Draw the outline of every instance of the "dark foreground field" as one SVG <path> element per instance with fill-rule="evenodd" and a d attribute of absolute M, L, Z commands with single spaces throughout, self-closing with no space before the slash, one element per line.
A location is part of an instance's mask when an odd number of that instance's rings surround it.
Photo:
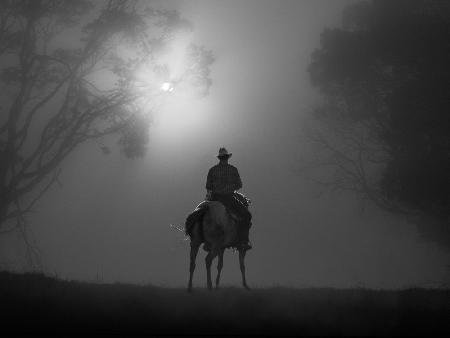
<path fill-rule="evenodd" d="M 381 291 L 362 289 L 294 289 L 280 288 L 258 289 L 247 291 L 237 288 L 228 288 L 211 292 L 201 289 L 195 290 L 193 294 L 187 294 L 185 290 L 155 287 L 118 284 L 94 284 L 59 280 L 38 274 L 16 274 L 0 271 L 0 307 L 2 308 L 0 334 L 54 334 L 58 335 L 86 333 L 120 335 L 145 334 L 160 335 L 207 335 L 214 334 L 227 335 L 282 336 L 305 335 L 311 336 L 324 335 L 433 335 L 450 336 L 450 290 L 411 289 L 400 291 Z"/>

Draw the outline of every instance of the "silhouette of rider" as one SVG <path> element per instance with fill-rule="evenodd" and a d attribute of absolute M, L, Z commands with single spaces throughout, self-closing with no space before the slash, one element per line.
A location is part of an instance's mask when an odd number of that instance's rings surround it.
<path fill-rule="evenodd" d="M 238 226 L 238 235 L 239 241 L 238 246 L 247 250 L 252 248 L 249 242 L 249 229 L 251 225 L 251 215 L 246 206 L 238 198 L 236 191 L 242 188 L 242 182 L 237 168 L 227 162 L 232 155 L 233 154 L 228 152 L 226 148 L 220 148 L 218 155 L 219 163 L 209 169 L 207 177 L 206 187 L 207 191 L 206 200 L 219 201 L 229 210 L 237 215 L 240 220 Z"/>

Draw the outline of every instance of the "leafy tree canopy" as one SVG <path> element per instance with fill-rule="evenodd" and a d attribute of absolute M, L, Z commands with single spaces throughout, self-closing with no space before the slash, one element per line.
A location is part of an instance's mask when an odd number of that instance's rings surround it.
<path fill-rule="evenodd" d="M 309 70 L 312 84 L 319 88 L 325 103 L 313 113 L 315 125 L 310 135 L 315 144 L 322 148 L 324 156 L 315 163 L 319 166 L 327 166 L 332 169 L 330 179 L 326 184 L 335 188 L 356 191 L 386 209 L 413 215 L 423 232 L 433 234 L 433 238 L 450 246 L 450 62 L 450 5 L 449 1 L 429 0 L 375 0 L 356 3 L 344 11 L 342 28 L 325 30 L 321 37 L 321 46 L 313 54 Z"/>

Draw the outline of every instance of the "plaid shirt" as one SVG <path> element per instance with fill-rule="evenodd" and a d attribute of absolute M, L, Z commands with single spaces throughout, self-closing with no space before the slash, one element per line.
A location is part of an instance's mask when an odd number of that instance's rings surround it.
<path fill-rule="evenodd" d="M 227 163 L 220 163 L 210 168 L 207 176 L 206 189 L 208 190 L 212 190 L 213 193 L 225 194 L 229 194 L 241 188 L 242 184 L 237 168 Z"/>

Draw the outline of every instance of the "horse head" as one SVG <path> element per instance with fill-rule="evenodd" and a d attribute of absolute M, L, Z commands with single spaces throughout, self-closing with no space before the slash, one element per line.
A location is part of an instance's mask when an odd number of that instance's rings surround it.
<path fill-rule="evenodd" d="M 217 201 L 210 201 L 208 204 L 208 209 L 203 219 L 203 235 L 205 243 L 212 248 L 223 248 L 231 246 L 237 240 L 237 217 L 229 213 L 223 204 Z"/>

